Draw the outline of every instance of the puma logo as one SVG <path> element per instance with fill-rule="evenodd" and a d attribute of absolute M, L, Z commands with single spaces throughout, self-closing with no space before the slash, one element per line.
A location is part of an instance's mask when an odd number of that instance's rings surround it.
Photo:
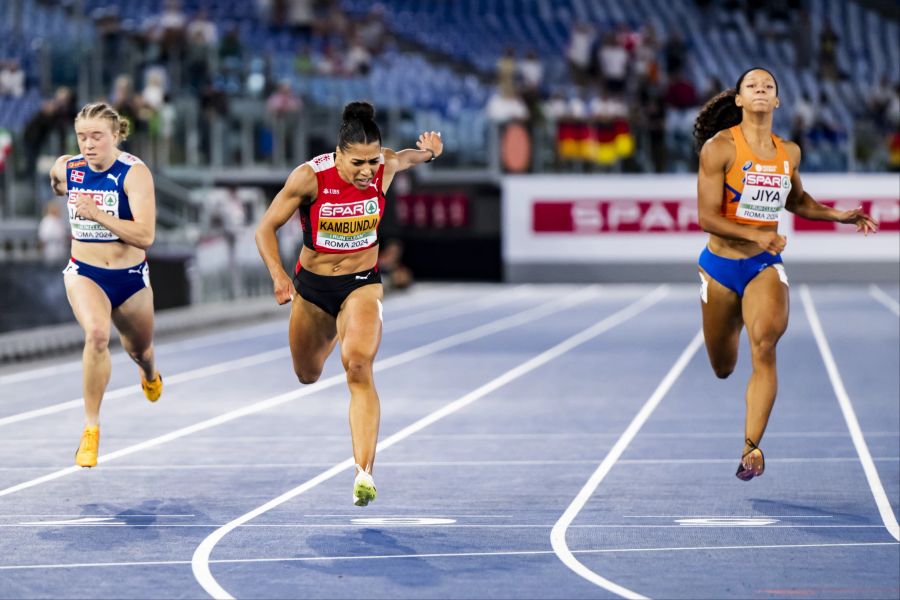
<path fill-rule="evenodd" d="M 358 280 L 367 280 L 371 273 L 368 273 L 364 276 L 357 275 L 354 277 Z"/>
<path fill-rule="evenodd" d="M 141 269 L 128 269 L 128 274 L 132 273 L 136 274 L 143 275 L 143 270 Z"/>
<path fill-rule="evenodd" d="M 113 180 L 116 185 L 118 185 L 118 179 L 121 175 L 121 174 L 118 176 L 114 176 L 110 173 L 108 173 L 107 176 L 107 178 Z"/>

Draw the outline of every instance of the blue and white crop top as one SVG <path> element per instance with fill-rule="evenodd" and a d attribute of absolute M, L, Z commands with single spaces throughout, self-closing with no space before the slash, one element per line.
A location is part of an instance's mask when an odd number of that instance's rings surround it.
<path fill-rule="evenodd" d="M 66 178 L 68 193 L 67 206 L 70 225 L 73 239 L 84 242 L 113 242 L 119 240 L 118 236 L 96 222 L 77 215 L 75 208 L 79 193 L 91 194 L 98 208 L 117 218 L 125 220 L 134 220 L 128 197 L 124 190 L 124 180 L 130 169 L 136 164 L 143 164 L 140 159 L 123 151 L 108 170 L 101 172 L 92 171 L 82 155 L 73 156 L 66 163 Z"/>

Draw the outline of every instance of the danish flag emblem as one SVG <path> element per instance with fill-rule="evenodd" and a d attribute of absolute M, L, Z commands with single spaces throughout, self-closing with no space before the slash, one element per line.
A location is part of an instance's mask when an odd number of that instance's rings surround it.
<path fill-rule="evenodd" d="M 76 183 L 82 183 L 84 178 L 84 171 L 72 170 L 70 176 L 70 180 Z"/>

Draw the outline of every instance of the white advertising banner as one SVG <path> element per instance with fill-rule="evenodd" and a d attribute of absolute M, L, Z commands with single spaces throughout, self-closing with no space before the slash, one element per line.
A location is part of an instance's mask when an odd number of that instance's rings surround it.
<path fill-rule="evenodd" d="M 503 258 L 505 264 L 652 263 L 696 261 L 708 237 L 697 225 L 696 175 L 599 175 L 511 176 L 503 180 Z M 779 231 L 789 239 L 783 256 L 793 262 L 900 262 L 900 177 L 892 174 L 803 174 L 803 188 L 818 201 L 844 210 L 862 205 L 881 225 L 878 234 L 866 236 L 856 233 L 854 226 L 804 220 L 783 210 Z"/>

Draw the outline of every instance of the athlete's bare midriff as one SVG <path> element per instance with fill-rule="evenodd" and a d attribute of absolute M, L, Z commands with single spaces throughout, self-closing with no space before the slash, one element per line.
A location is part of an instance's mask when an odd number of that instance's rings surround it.
<path fill-rule="evenodd" d="M 121 242 L 84 242 L 72 240 L 71 256 L 77 260 L 97 267 L 109 269 L 123 269 L 133 267 L 143 262 L 146 256 L 144 250 Z"/>
<path fill-rule="evenodd" d="M 376 265 L 378 257 L 378 245 L 359 251 L 345 254 L 337 253 L 321 253 L 304 246 L 302 247 L 300 258 L 301 267 L 318 275 L 329 276 L 344 275 L 369 270 Z"/>
<path fill-rule="evenodd" d="M 743 240 L 735 240 L 723 238 L 714 234 L 709 235 L 708 247 L 711 252 L 717 255 L 725 258 L 738 259 L 748 258 L 759 254 L 764 251 L 757 243 Z M 761 231 L 777 231 L 777 225 L 765 226 L 753 227 Z"/>

